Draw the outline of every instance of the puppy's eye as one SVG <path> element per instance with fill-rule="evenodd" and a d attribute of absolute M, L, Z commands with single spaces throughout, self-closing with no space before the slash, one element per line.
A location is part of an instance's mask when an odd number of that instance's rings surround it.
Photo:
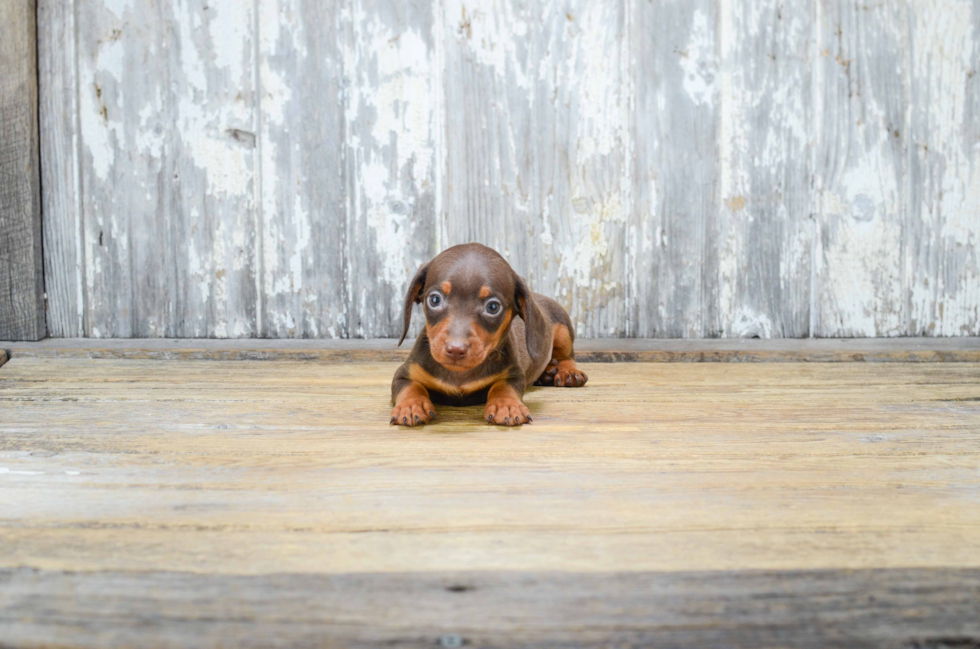
<path fill-rule="evenodd" d="M 442 303 L 442 299 L 440 295 L 436 293 L 433 293 L 428 296 L 428 305 L 432 308 L 438 308 Z"/>
<path fill-rule="evenodd" d="M 491 315 L 495 315 L 499 313 L 501 309 L 501 305 L 499 301 L 495 300 L 491 300 L 486 303 L 485 308 L 486 312 Z"/>

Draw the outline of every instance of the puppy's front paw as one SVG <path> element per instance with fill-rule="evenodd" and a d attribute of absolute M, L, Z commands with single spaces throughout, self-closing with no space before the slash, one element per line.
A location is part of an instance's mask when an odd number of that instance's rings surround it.
<path fill-rule="evenodd" d="M 568 369 L 560 369 L 557 373 L 554 380 L 554 385 L 558 387 L 580 387 L 585 385 L 588 380 L 587 374 L 578 369 L 573 367 Z"/>
<path fill-rule="evenodd" d="M 416 397 L 408 397 L 397 403 L 392 411 L 390 424 L 394 425 L 413 426 L 426 423 L 435 418 L 435 410 L 433 404 L 427 399 L 415 396 Z"/>
<path fill-rule="evenodd" d="M 507 397 L 500 397 L 489 400 L 485 408 L 484 416 L 488 423 L 500 425 L 511 426 L 524 424 L 532 421 L 528 408 L 518 399 Z"/>

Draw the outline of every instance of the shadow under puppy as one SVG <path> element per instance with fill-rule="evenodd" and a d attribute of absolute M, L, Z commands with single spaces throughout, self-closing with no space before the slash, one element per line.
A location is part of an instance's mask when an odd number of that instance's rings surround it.
<path fill-rule="evenodd" d="M 549 297 L 532 293 L 499 253 L 481 244 L 464 244 L 447 249 L 418 270 L 410 285 L 404 302 L 402 343 L 409 329 L 414 304 L 422 302 L 427 324 L 418 337 L 407 361 L 396 372 L 393 379 L 391 424 L 412 426 L 430 421 L 435 415 L 434 403 L 465 406 L 486 402 L 484 417 L 489 424 L 518 425 L 531 422 L 531 416 L 521 397 L 529 384 L 582 387 L 589 378 L 575 366 L 573 345 L 574 332 L 569 316 L 560 305 Z"/>

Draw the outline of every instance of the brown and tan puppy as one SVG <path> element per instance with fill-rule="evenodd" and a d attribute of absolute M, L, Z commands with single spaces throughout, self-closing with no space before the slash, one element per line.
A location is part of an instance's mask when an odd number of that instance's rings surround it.
<path fill-rule="evenodd" d="M 565 309 L 552 299 L 532 292 L 498 252 L 479 244 L 462 244 L 448 249 L 420 268 L 412 281 L 404 302 L 402 344 L 410 326 L 414 303 L 423 303 L 427 325 L 418 337 L 407 361 L 397 370 L 393 379 L 391 424 L 412 426 L 430 421 L 435 415 L 434 402 L 460 406 L 486 402 L 484 417 L 489 424 L 516 425 L 532 422 L 529 411 L 521 399 L 529 384 L 582 387 L 589 378 L 574 365 L 574 330 Z"/>

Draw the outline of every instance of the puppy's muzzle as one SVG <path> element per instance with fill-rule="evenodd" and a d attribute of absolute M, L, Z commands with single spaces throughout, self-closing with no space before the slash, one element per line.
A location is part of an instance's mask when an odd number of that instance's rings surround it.
<path fill-rule="evenodd" d="M 444 350 L 447 357 L 454 362 L 459 362 L 465 359 L 469 351 L 470 347 L 469 343 L 465 341 L 455 340 L 447 342 L 444 347 Z"/>

